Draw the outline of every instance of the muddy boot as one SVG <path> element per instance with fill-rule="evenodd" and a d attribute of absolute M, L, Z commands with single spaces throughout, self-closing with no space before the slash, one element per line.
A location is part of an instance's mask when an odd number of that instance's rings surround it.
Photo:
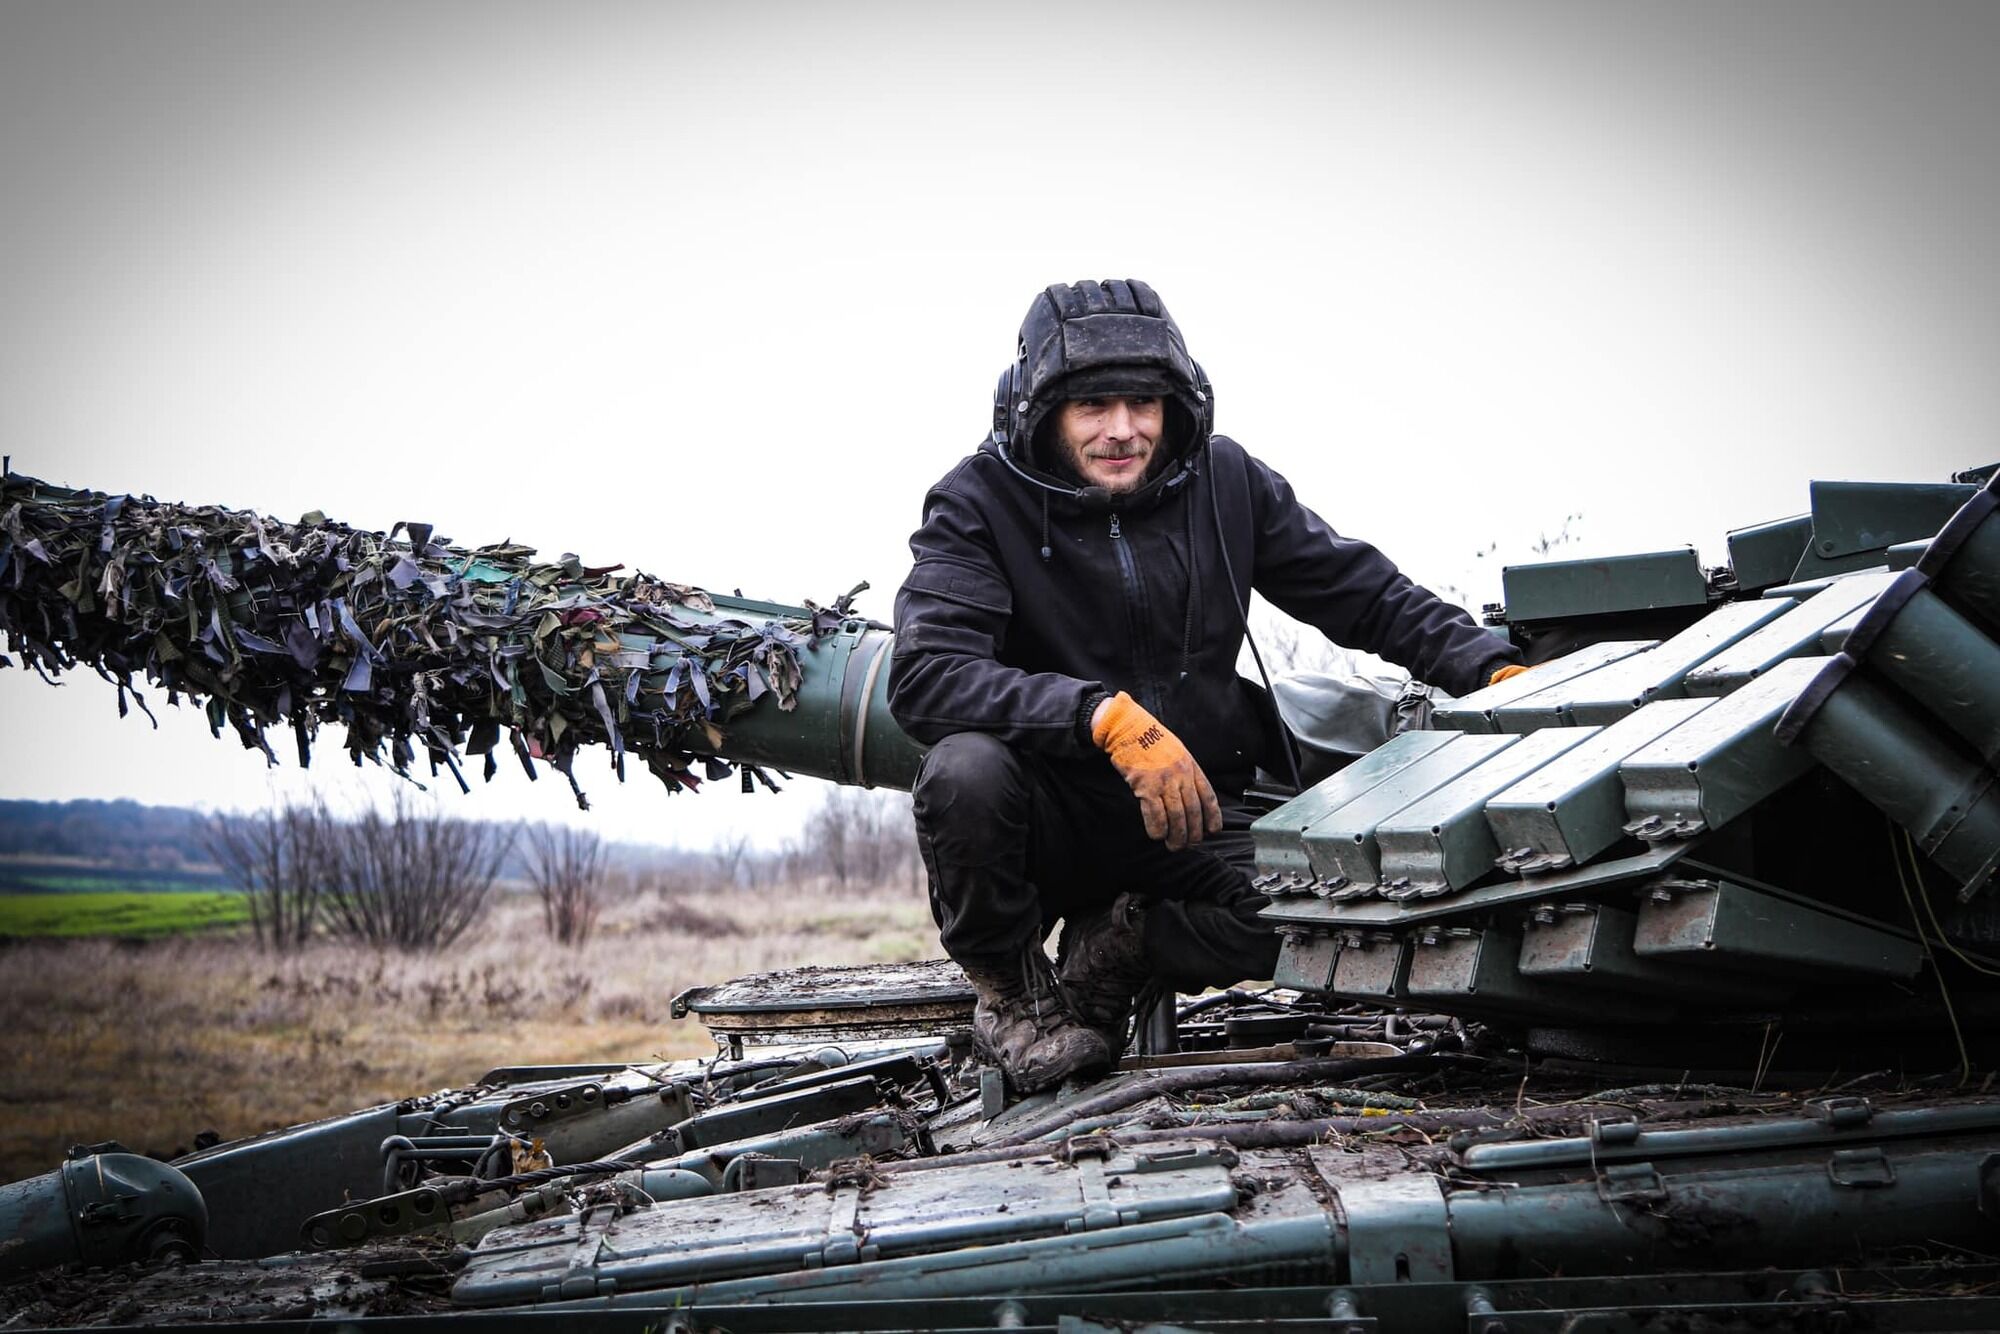
<path fill-rule="evenodd" d="M 1016 1094 L 1024 1095 L 1048 1088 L 1073 1075 L 1105 1070 L 1113 1058 L 1099 1033 L 1079 1023 L 1064 1000 L 1050 961 L 1038 943 L 1031 942 L 1013 956 L 957 960 L 978 996 L 973 1021 L 974 1057 L 999 1068 Z"/>
<path fill-rule="evenodd" d="M 1128 892 L 1119 896 L 1106 912 L 1078 921 L 1065 921 L 1059 949 L 1059 977 L 1064 992 L 1080 1020 L 1102 1036 L 1115 1057 L 1125 1051 L 1135 997 L 1154 977 L 1144 946 L 1145 899 Z"/>

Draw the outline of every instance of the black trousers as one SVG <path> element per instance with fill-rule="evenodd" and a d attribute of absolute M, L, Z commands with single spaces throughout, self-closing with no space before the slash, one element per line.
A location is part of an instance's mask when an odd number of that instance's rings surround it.
<path fill-rule="evenodd" d="M 1053 761 L 1019 751 L 986 733 L 951 734 L 929 750 L 913 790 L 918 843 L 928 872 L 931 904 L 945 950 L 956 959 L 1016 953 L 1025 942 L 1045 940 L 1058 920 L 1098 912 L 1124 891 L 1135 891 L 1152 901 L 1146 920 L 1146 947 L 1159 976 L 1183 992 L 1270 978 L 1275 966 L 1279 937 L 1255 915 L 1270 900 L 1250 888 L 1253 860 L 1248 810 L 1224 798 L 1225 828 L 1194 847 L 1176 852 L 1146 835 L 1137 801 L 1108 760 Z"/>

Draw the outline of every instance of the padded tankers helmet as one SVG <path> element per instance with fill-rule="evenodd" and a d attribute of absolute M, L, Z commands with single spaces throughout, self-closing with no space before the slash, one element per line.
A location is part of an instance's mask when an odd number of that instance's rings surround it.
<path fill-rule="evenodd" d="M 1144 282 L 1128 279 L 1053 285 L 1037 295 L 1022 323 L 1016 358 L 997 383 L 993 412 L 993 435 L 996 446 L 1017 466 L 1035 467 L 1032 449 L 1036 431 L 1057 403 L 1074 397 L 1157 394 L 1178 405 L 1191 425 L 1191 440 L 1176 443 L 1183 453 L 1206 442 L 1213 426 L 1213 394 L 1200 367 L 1188 354 L 1182 333 L 1154 290 Z"/>

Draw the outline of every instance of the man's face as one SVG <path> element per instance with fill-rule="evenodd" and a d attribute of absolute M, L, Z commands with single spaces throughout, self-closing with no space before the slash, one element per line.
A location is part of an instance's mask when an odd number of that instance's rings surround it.
<path fill-rule="evenodd" d="M 1146 481 L 1157 458 L 1165 423 L 1164 401 L 1156 395 L 1073 399 L 1065 401 L 1056 413 L 1056 434 L 1070 467 L 1088 484 L 1118 495 L 1134 491 Z"/>

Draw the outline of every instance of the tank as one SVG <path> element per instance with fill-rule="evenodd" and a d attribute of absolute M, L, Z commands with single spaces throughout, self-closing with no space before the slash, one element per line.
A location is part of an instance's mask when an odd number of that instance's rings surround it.
<path fill-rule="evenodd" d="M 948 961 L 724 978 L 674 999 L 717 1038 L 712 1060 L 494 1069 L 473 1083 L 151 1163 L 107 1146 L 0 1192 L 0 1326 L 294 1321 L 388 1328 L 452 1318 L 553 1320 L 598 1329 L 1533 1330 L 2000 1327 L 2000 894 L 2000 486 L 1989 467 L 1934 484 L 1813 482 L 1808 513 L 1731 532 L 1725 566 L 1704 569 L 1692 549 L 1510 567 L 1486 620 L 1520 646 L 1534 669 L 1461 699 L 1419 695 L 1360 756 L 1307 748 L 1307 789 L 1263 788 L 1257 866 L 1281 960 L 1270 984 L 1161 1000 L 1111 1074 L 1017 1100 L 970 1056 L 971 989 Z M 63 489 L 9 473 L 0 496 L 0 624 L 12 652 L 49 674 L 88 665 L 119 686 L 189 694 L 252 748 L 288 728 L 303 762 L 321 720 L 343 720 L 357 752 L 466 779 L 472 757 L 572 769 L 585 744 L 635 758 L 674 789 L 772 770 L 907 787 L 923 754 L 885 709 L 890 628 L 829 607 L 734 599 L 507 547 L 457 548 L 420 526 L 384 533 Z"/>

